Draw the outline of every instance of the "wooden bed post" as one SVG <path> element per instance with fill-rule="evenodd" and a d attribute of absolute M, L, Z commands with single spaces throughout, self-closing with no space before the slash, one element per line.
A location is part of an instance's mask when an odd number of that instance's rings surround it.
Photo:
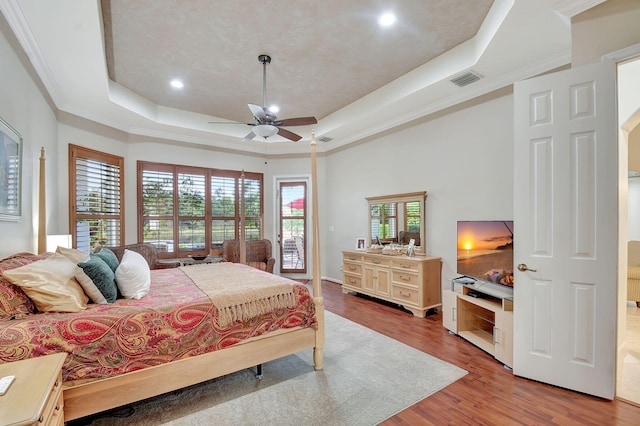
<path fill-rule="evenodd" d="M 240 263 L 246 264 L 246 246 L 245 217 L 245 179 L 244 168 L 241 173 L 240 192 L 240 204 L 239 202 L 240 214 L 239 244 L 238 246 Z"/>
<path fill-rule="evenodd" d="M 316 343 L 314 349 L 314 366 L 317 371 L 323 369 L 323 354 L 325 325 L 324 308 L 320 268 L 320 242 L 318 216 L 318 195 L 317 190 L 318 186 L 317 179 L 316 148 L 315 132 L 312 131 L 311 138 L 311 172 L 312 194 L 312 225 L 313 229 L 312 233 L 313 237 L 312 253 L 313 259 L 313 298 L 316 309 L 316 313 L 318 324 L 318 329 L 316 333 Z"/>
<path fill-rule="evenodd" d="M 46 214 L 46 187 L 45 164 L 45 150 L 42 146 L 39 161 L 39 202 L 38 225 L 38 245 L 37 250 L 38 254 L 42 253 L 46 251 L 46 221 L 47 223 Z"/>

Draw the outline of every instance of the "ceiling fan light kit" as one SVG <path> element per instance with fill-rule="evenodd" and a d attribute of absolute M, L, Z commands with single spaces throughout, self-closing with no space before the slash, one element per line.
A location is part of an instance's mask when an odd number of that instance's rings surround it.
<path fill-rule="evenodd" d="M 301 136 L 282 128 L 284 126 L 296 126 L 316 124 L 318 120 L 314 117 L 302 117 L 278 120 L 276 115 L 266 107 L 267 103 L 266 90 L 266 65 L 271 62 L 271 56 L 263 54 L 258 56 L 258 60 L 263 66 L 263 106 L 252 104 L 247 104 L 254 118 L 255 123 L 237 123 L 252 126 L 252 131 L 241 140 L 245 141 L 254 139 L 257 136 L 264 138 L 265 142 L 268 138 L 277 134 L 294 142 L 300 140 Z"/>
<path fill-rule="evenodd" d="M 252 132 L 258 136 L 265 138 L 265 139 L 278 133 L 278 128 L 275 126 L 267 124 L 263 124 L 265 125 L 257 125 L 252 127 Z"/>

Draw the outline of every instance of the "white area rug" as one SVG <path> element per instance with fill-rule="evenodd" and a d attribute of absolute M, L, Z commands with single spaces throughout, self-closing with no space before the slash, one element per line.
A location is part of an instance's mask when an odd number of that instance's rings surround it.
<path fill-rule="evenodd" d="M 255 380 L 254 370 L 245 370 L 187 388 L 133 404 L 134 414 L 125 418 L 115 417 L 107 413 L 70 424 L 116 425 L 375 425 L 454 382 L 465 375 L 466 371 L 332 313 L 326 311 L 326 339 L 323 371 L 313 371 L 312 351 L 308 350 L 263 365 L 264 380 Z"/>

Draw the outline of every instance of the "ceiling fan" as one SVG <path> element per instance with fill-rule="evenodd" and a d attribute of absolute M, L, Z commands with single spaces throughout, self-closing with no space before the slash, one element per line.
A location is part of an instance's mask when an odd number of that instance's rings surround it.
<path fill-rule="evenodd" d="M 266 139 L 277 134 L 292 141 L 299 141 L 302 137 L 299 135 L 282 128 L 286 126 L 296 126 L 316 124 L 318 120 L 314 117 L 303 117 L 284 119 L 279 120 L 276 115 L 267 108 L 266 91 L 266 65 L 271 62 L 271 56 L 262 54 L 258 56 L 258 60 L 263 66 L 263 106 L 252 104 L 247 104 L 254 118 L 255 123 L 238 123 L 251 126 L 252 130 L 241 140 L 251 140 L 258 136 Z M 213 124 L 218 122 L 209 122 Z"/>

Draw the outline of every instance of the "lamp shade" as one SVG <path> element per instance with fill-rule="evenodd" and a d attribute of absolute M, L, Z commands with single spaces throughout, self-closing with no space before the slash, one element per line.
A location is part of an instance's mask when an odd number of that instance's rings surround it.
<path fill-rule="evenodd" d="M 261 124 L 263 125 L 257 125 L 252 127 L 252 131 L 257 135 L 264 138 L 267 138 L 274 135 L 278 132 L 278 128 L 276 126 L 265 124 Z"/>
<path fill-rule="evenodd" d="M 72 236 L 68 234 L 64 234 L 60 235 L 47 235 L 47 244 L 46 252 L 55 252 L 58 246 L 66 248 L 72 248 Z"/>

